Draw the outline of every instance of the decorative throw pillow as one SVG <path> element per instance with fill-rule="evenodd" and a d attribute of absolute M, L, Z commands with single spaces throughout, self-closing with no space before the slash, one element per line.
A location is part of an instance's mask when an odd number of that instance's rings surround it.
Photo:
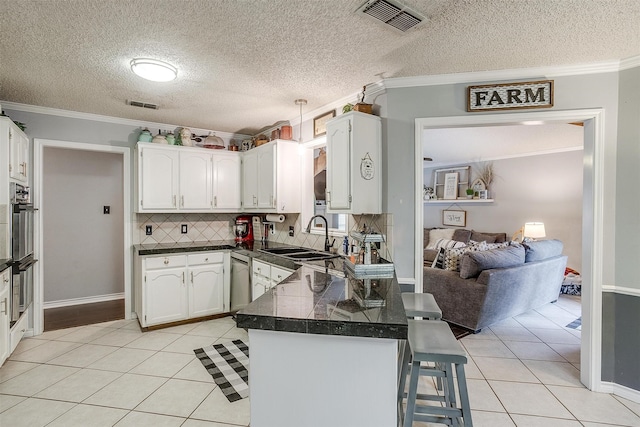
<path fill-rule="evenodd" d="M 452 239 L 457 241 L 464 242 L 465 244 L 469 242 L 471 234 L 471 230 L 463 229 L 455 229 L 453 234 Z"/>
<path fill-rule="evenodd" d="M 437 243 L 436 244 L 436 249 L 445 248 L 445 249 L 458 248 L 464 247 L 467 245 L 463 242 L 462 242 L 454 240 L 442 239 L 438 239 Z"/>
<path fill-rule="evenodd" d="M 445 249 L 444 269 L 452 271 L 460 271 L 460 261 L 465 254 L 471 252 L 482 251 L 487 250 L 485 242 L 471 243 L 467 246 L 460 248 Z"/>
<path fill-rule="evenodd" d="M 504 248 L 510 246 L 511 242 L 505 241 L 507 242 L 495 243 L 488 243 L 487 241 L 487 250 Z"/>
<path fill-rule="evenodd" d="M 454 234 L 454 229 L 432 229 L 429 233 L 429 243 L 425 249 L 436 249 L 436 245 L 439 239 L 443 239 L 452 240 L 453 232 Z"/>
<path fill-rule="evenodd" d="M 470 238 L 470 240 L 477 241 L 484 241 L 487 243 L 494 243 L 496 240 L 496 236 L 487 234 L 480 233 L 472 230 Z"/>
<path fill-rule="evenodd" d="M 431 266 L 433 268 L 443 269 L 444 267 L 445 253 L 446 250 L 444 248 L 440 248 Z"/>
<path fill-rule="evenodd" d="M 523 246 L 516 244 L 500 248 L 474 252 L 469 252 L 463 256 L 460 265 L 460 277 L 464 279 L 476 277 L 484 270 L 496 268 L 505 268 L 512 267 L 524 264 L 525 260 L 525 251 Z"/>
<path fill-rule="evenodd" d="M 524 246 L 526 251 L 525 262 L 529 262 L 538 261 L 562 254 L 563 244 L 560 240 L 554 239 L 549 240 L 531 241 L 525 243 Z"/>

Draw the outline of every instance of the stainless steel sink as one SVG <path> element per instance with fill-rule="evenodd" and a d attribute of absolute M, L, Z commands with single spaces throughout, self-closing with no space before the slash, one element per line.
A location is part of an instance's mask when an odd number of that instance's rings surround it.
<path fill-rule="evenodd" d="M 295 261 L 311 261 L 329 259 L 338 257 L 340 255 L 314 250 L 309 248 L 295 247 L 281 247 L 279 248 L 260 249 L 261 252 L 267 253 L 273 255 L 280 256 L 287 259 Z"/>
<path fill-rule="evenodd" d="M 311 249 L 299 247 L 279 247 L 281 248 L 277 248 L 261 249 L 260 251 L 276 255 L 285 255 L 304 252 L 307 252 Z"/>

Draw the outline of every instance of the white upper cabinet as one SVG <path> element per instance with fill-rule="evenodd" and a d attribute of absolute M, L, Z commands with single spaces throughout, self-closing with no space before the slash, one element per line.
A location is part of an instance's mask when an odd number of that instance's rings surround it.
<path fill-rule="evenodd" d="M 207 149 L 140 143 L 137 147 L 137 206 L 138 212 L 207 212 L 228 211 L 237 212 L 240 208 L 241 185 L 240 180 L 241 173 L 240 154 L 231 152 L 218 152 Z"/>
<path fill-rule="evenodd" d="M 178 172 L 179 164 L 179 154 L 176 150 L 168 149 L 170 147 L 158 147 L 150 145 L 142 146 L 138 145 L 138 207 L 140 211 L 172 211 L 178 209 L 178 199 L 177 201 L 179 176 Z"/>
<path fill-rule="evenodd" d="M 367 214 L 382 213 L 381 194 L 381 117 L 353 111 L 339 116 L 327 122 L 327 212 L 338 213 Z"/>
<path fill-rule="evenodd" d="M 0 139 L 3 147 L 8 147 L 9 162 L 8 166 L 9 172 L 9 178 L 13 181 L 17 181 L 24 185 L 29 185 L 29 179 L 30 168 L 29 159 L 29 139 L 23 131 L 18 128 L 8 117 L 1 117 L 0 127 L 1 133 Z"/>
<path fill-rule="evenodd" d="M 243 210 L 251 211 L 287 213 L 300 212 L 301 206 L 301 157 L 298 147 L 298 143 L 294 141 L 276 140 L 243 153 L 242 180 L 243 196 L 242 194 Z"/>
<path fill-rule="evenodd" d="M 241 157 L 236 153 L 228 153 L 216 152 L 213 156 L 213 208 L 217 210 L 225 210 L 238 211 L 241 207 Z"/>
<path fill-rule="evenodd" d="M 180 166 L 179 164 L 179 185 L 180 201 L 179 208 L 185 210 L 208 210 L 212 208 L 212 174 L 213 166 L 211 153 L 198 151 L 179 151 Z"/>

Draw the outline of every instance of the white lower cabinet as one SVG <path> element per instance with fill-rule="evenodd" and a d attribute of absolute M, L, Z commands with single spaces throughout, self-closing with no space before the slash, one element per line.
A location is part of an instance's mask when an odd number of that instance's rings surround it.
<path fill-rule="evenodd" d="M 290 275 L 294 271 L 261 261 L 253 260 L 252 263 L 252 284 L 253 288 L 252 293 L 252 301 L 256 299 Z"/>
<path fill-rule="evenodd" d="M 0 367 L 8 357 L 10 353 L 10 341 L 9 330 L 10 326 L 9 309 L 9 299 L 11 287 L 11 268 L 6 268 L 0 275 Z"/>
<path fill-rule="evenodd" d="M 136 285 L 135 302 L 136 312 L 141 326 L 145 327 L 228 312 L 230 297 L 230 255 L 228 251 L 217 251 L 163 256 L 136 256 Z"/>
<path fill-rule="evenodd" d="M 220 313 L 225 311 L 224 297 L 224 261 L 222 252 L 217 254 L 205 254 L 189 255 L 188 259 L 189 267 L 188 277 L 189 295 L 189 317 L 200 317 Z"/>

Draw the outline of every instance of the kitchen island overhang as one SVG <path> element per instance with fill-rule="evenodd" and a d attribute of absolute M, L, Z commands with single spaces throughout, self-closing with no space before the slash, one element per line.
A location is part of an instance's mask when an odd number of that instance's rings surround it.
<path fill-rule="evenodd" d="M 250 360 L 249 377 L 252 427 L 273 426 L 323 426 L 334 425 L 357 426 L 393 426 L 397 419 L 396 397 L 398 340 L 406 340 L 408 327 L 399 287 L 396 278 L 376 279 L 358 279 L 351 276 L 342 268 L 340 260 L 331 260 L 331 269 L 306 263 L 278 285 L 237 313 L 237 325 L 249 331 Z"/>

